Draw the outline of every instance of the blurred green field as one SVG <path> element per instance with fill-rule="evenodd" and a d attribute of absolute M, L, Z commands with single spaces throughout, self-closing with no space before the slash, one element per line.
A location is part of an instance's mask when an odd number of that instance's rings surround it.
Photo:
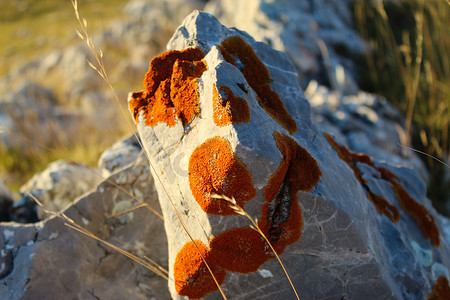
<path fill-rule="evenodd" d="M 75 42 L 80 42 L 74 31 L 78 26 L 70 0 L 0 0 L 0 76 L 5 75 L 14 66 L 30 60 L 40 54 L 53 49 L 58 49 Z M 123 18 L 123 7 L 129 1 L 123 0 L 83 0 L 78 3 L 80 13 L 87 19 L 91 33 L 105 28 L 111 21 Z"/>

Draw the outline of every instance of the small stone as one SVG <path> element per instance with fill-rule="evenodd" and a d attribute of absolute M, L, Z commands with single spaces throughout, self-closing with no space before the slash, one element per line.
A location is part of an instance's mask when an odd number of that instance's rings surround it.
<path fill-rule="evenodd" d="M 43 208 L 54 212 L 58 212 L 66 207 L 79 197 L 95 188 L 97 184 L 101 182 L 103 178 L 99 171 L 76 163 L 67 162 L 60 160 L 50 164 L 43 172 L 35 175 L 26 183 L 21 187 L 20 191 L 23 197 L 28 199 L 26 202 L 34 203 L 34 199 L 28 195 L 30 194 L 37 198 L 43 204 Z M 40 206 L 38 209 L 38 216 L 41 220 L 49 216 Z"/>

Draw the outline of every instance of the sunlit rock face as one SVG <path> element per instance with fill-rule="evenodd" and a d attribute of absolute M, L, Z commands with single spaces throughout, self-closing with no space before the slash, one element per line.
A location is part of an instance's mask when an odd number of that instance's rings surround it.
<path fill-rule="evenodd" d="M 129 94 L 129 106 L 150 162 L 165 222 L 169 251 L 169 288 L 173 299 L 192 298 L 220 299 L 219 285 L 228 298 L 245 299 L 293 299 L 295 295 L 269 244 L 280 256 L 301 299 L 329 298 L 368 299 L 422 299 L 427 297 L 440 276 L 448 277 L 450 262 L 448 241 L 443 237 L 440 221 L 425 194 L 425 186 L 417 172 L 404 166 L 382 163 L 367 155 L 353 152 L 338 137 L 319 128 L 311 116 L 309 103 L 300 88 L 296 70 L 285 54 L 255 40 L 245 32 L 225 27 L 212 15 L 195 11 L 187 17 L 169 42 L 168 51 L 153 59 L 144 80 L 143 90 Z M 231 209 L 229 202 L 213 195 L 222 195 L 231 198 L 253 218 L 267 240 L 249 226 L 250 220 Z"/>

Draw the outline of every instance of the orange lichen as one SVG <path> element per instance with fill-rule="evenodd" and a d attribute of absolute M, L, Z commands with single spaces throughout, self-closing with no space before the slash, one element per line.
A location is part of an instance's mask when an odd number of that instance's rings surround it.
<path fill-rule="evenodd" d="M 192 193 L 197 202 L 206 213 L 216 215 L 230 215 L 235 214 L 226 200 L 211 198 L 210 195 L 215 194 L 233 195 L 239 206 L 244 207 L 246 203 L 256 195 L 256 191 L 253 185 L 251 174 L 246 167 L 233 151 L 229 142 L 223 137 L 216 136 L 216 137 L 208 139 L 194 150 L 189 161 L 189 180 Z"/>
<path fill-rule="evenodd" d="M 176 256 L 174 267 L 174 273 L 175 287 L 178 294 L 184 296 L 195 299 L 200 298 L 211 292 L 217 290 L 218 288 L 205 263 L 202 259 L 201 255 L 204 257 L 208 265 L 211 269 L 215 277 L 219 284 L 222 284 L 226 276 L 226 273 L 216 262 L 205 245 L 200 240 L 195 240 L 195 244 L 192 241 L 185 244 Z M 200 254 L 198 250 L 202 253 Z"/>
<path fill-rule="evenodd" d="M 279 255 L 283 253 L 286 247 L 298 241 L 301 237 L 303 226 L 303 222 L 301 210 L 296 196 L 290 198 L 281 200 L 277 197 L 275 208 L 271 207 L 271 203 L 265 203 L 261 208 L 262 212 L 261 219 L 258 223 L 258 225 L 269 240 L 277 253 Z M 290 202 L 280 202 L 284 200 Z M 285 197 L 288 195 L 282 195 Z"/>
<path fill-rule="evenodd" d="M 436 281 L 433 286 L 432 294 L 431 292 L 428 296 L 426 300 L 446 300 L 450 299 L 450 287 L 448 279 L 444 276 L 440 276 Z"/>
<path fill-rule="evenodd" d="M 262 108 L 279 124 L 292 134 L 298 131 L 297 124 L 289 114 L 286 109 L 278 94 L 271 89 L 270 83 L 272 80 L 268 69 L 256 54 L 251 46 L 246 43 L 241 37 L 236 36 L 232 36 L 223 41 L 219 47 L 220 50 L 225 60 L 239 68 L 249 84 L 258 95 L 257 99 Z"/>
<path fill-rule="evenodd" d="M 283 155 L 282 162 L 274 174 L 270 177 L 268 185 L 264 188 L 264 195 L 266 202 L 262 207 L 262 216 L 259 222 L 259 226 L 268 237 L 271 242 L 278 253 L 282 253 L 287 245 L 294 243 L 300 238 L 303 225 L 302 218 L 302 214 L 297 199 L 297 194 L 300 190 L 305 191 L 311 191 L 315 185 L 319 182 L 322 175 L 316 160 L 302 147 L 295 140 L 284 134 L 275 132 L 274 137 L 278 148 Z"/>
<path fill-rule="evenodd" d="M 338 155 L 343 161 L 347 163 L 349 167 L 353 170 L 355 177 L 360 183 L 366 191 L 368 199 L 370 200 L 375 207 L 378 213 L 386 216 L 394 223 L 400 220 L 400 215 L 398 209 L 390 203 L 382 196 L 374 194 L 367 185 L 367 181 L 362 177 L 362 173 L 358 168 L 356 164 L 357 162 L 366 164 L 375 168 L 375 165 L 372 161 L 370 157 L 364 154 L 360 154 L 354 153 L 349 150 L 345 147 L 337 143 L 328 133 L 324 132 L 326 138 L 330 145 L 334 148 Z"/>
<path fill-rule="evenodd" d="M 228 86 L 224 85 L 219 86 L 218 90 L 215 84 L 213 87 L 213 118 L 216 125 L 221 126 L 225 126 L 231 124 L 249 123 L 251 118 L 250 115 L 250 110 L 246 101 L 246 100 L 240 97 L 236 97 L 233 92 Z M 221 92 L 225 95 L 223 97 L 220 92 Z"/>
<path fill-rule="evenodd" d="M 378 213 L 386 216 L 394 223 L 398 222 L 400 219 L 400 214 L 397 208 L 386 200 L 383 196 L 377 195 L 372 192 L 371 191 L 367 186 L 368 185 L 363 184 L 364 188 L 365 186 L 367 191 L 367 196 L 372 203 L 375 207 Z"/>
<path fill-rule="evenodd" d="M 429 239 L 434 247 L 439 247 L 440 243 L 440 239 L 439 232 L 438 228 L 433 217 L 427 209 L 421 204 L 411 197 L 404 187 L 400 183 L 399 178 L 392 173 L 392 172 L 385 168 L 379 167 L 381 168 L 377 168 L 381 175 L 382 179 L 389 181 L 392 189 L 393 189 L 402 208 L 405 212 L 416 220 L 425 238 Z"/>
<path fill-rule="evenodd" d="M 175 126 L 177 117 L 182 122 L 183 126 L 188 125 L 196 116 L 200 114 L 198 90 L 198 79 L 206 69 L 206 65 L 202 59 L 205 56 L 199 48 L 188 48 L 181 51 L 172 50 L 156 57 L 151 61 L 149 69 L 145 77 L 144 82 L 145 91 L 136 92 L 132 94 L 132 98 L 129 103 L 130 108 L 137 123 L 140 110 L 144 111 L 145 123 L 150 126 L 154 126 L 160 122 L 164 122 L 169 126 Z"/>
<path fill-rule="evenodd" d="M 250 227 L 246 227 L 242 228 L 233 228 L 222 233 L 214 237 L 210 242 L 211 255 L 214 256 L 215 260 L 221 267 L 229 271 L 243 273 L 256 272 L 260 266 L 273 257 L 270 253 L 269 247 L 260 234 Z"/>
<path fill-rule="evenodd" d="M 341 159 L 347 163 L 354 172 L 355 176 L 367 192 L 368 197 L 375 206 L 378 212 L 385 215 L 390 218 L 393 222 L 397 222 L 400 218 L 397 208 L 391 204 L 384 198 L 371 192 L 366 181 L 362 177 L 361 171 L 357 167 L 356 162 L 363 163 L 377 170 L 382 179 L 389 182 L 398 200 L 403 211 L 415 219 L 425 238 L 429 239 L 434 247 L 439 247 L 440 241 L 439 231 L 433 217 L 423 205 L 414 200 L 400 183 L 400 179 L 388 169 L 381 167 L 377 167 L 370 157 L 365 154 L 359 154 L 351 152 L 345 147 L 335 142 L 329 134 L 325 133 L 324 134 L 330 144 L 336 151 Z"/>

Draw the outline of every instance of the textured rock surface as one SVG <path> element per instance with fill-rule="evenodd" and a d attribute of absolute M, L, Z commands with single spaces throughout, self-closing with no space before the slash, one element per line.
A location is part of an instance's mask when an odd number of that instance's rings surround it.
<path fill-rule="evenodd" d="M 53 217 L 43 222 L 25 225 L 14 223 L 0 223 L 0 299 L 169 299 L 166 281 L 143 267 L 108 247 L 65 226 L 63 220 Z M 142 207 L 119 216 L 114 215 L 139 205 L 136 201 L 117 187 L 119 187 L 158 210 L 157 196 L 145 157 L 141 155 L 137 160 L 98 186 L 97 190 L 80 199 L 63 212 L 78 224 L 107 241 L 142 258 L 146 256 L 151 258 L 167 268 L 167 244 L 161 219 L 147 209 Z"/>
<path fill-rule="evenodd" d="M 228 298 L 245 299 L 291 299 L 294 295 L 282 270 L 263 240 L 248 227 L 250 221 L 231 212 L 224 200 L 211 198 L 214 193 L 235 197 L 237 201 L 259 224 L 281 256 L 296 288 L 303 299 L 403 299 L 423 299 L 430 293 L 438 277 L 447 276 L 450 265 L 449 246 L 440 221 L 425 194 L 425 186 L 415 170 L 379 162 L 366 155 L 353 153 L 343 146 L 344 142 L 322 132 L 311 118 L 310 107 L 298 84 L 295 68 L 284 54 L 273 50 L 265 44 L 255 42 L 247 33 L 224 27 L 211 15 L 195 12 L 185 19 L 167 46 L 170 51 L 154 59 L 144 81 L 145 90 L 130 94 L 129 103 L 145 148 L 155 169 L 152 174 L 161 179 L 165 189 L 155 181 L 164 217 L 169 249 L 169 273 L 176 282 L 168 281 L 172 298 L 181 298 L 179 294 L 210 299 L 221 298 L 197 251 L 202 252 Z M 196 241 L 198 251 L 181 226 L 174 207 Z"/>
<path fill-rule="evenodd" d="M 26 184 L 21 187 L 20 191 L 23 197 L 28 198 L 27 194 L 31 194 L 38 198 L 45 206 L 49 211 L 58 212 L 64 209 L 72 203 L 79 197 L 95 188 L 103 179 L 99 171 L 79 164 L 60 160 L 52 163 L 42 172 L 34 175 Z M 41 208 L 38 208 L 38 216 L 41 220 L 48 216 Z M 31 199 L 24 199 L 23 201 L 35 202 Z"/>
<path fill-rule="evenodd" d="M 102 154 L 99 159 L 98 165 L 102 172 L 103 176 L 107 177 L 112 174 L 120 170 L 125 167 L 132 162 L 135 161 L 141 152 L 141 148 L 138 142 L 133 134 L 117 142 L 111 147 L 105 150 Z"/>
<path fill-rule="evenodd" d="M 399 143 L 406 144 L 406 134 L 404 128 L 404 118 L 401 113 L 383 98 L 361 91 L 353 95 L 344 95 L 338 91 L 330 89 L 312 80 L 304 92 L 310 103 L 314 120 L 326 131 L 333 134 L 338 140 L 348 145 L 352 151 L 365 153 L 379 160 L 391 163 L 411 166 L 420 172 L 423 177 L 427 178 L 427 171 L 422 161 L 413 152 L 401 147 Z"/>
<path fill-rule="evenodd" d="M 286 52 L 293 62 L 297 69 L 301 83 L 305 88 L 310 79 L 314 79 L 332 86 L 336 89 L 348 92 L 355 91 L 355 66 L 351 58 L 356 55 L 362 55 L 368 48 L 353 28 L 352 19 L 352 14 L 350 6 L 351 0 L 337 1 L 316 0 L 304 1 L 289 0 L 281 1 L 256 0 L 242 1 L 236 0 L 232 1 L 212 0 L 205 6 L 205 11 L 214 14 L 224 25 L 236 27 L 249 33 L 255 40 L 266 42 L 275 49 Z"/>

